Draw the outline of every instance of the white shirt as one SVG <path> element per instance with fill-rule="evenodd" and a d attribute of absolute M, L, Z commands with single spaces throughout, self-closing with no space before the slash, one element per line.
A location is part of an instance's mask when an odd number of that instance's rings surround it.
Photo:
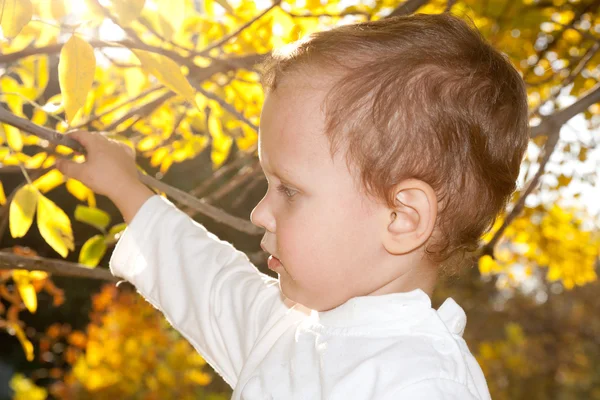
<path fill-rule="evenodd" d="M 130 223 L 117 244 L 110 261 L 111 272 L 135 285 L 139 293 L 163 313 L 172 326 L 181 333 L 234 390 L 232 399 L 255 400 L 364 400 L 368 399 L 433 400 L 489 400 L 490 396 L 483 373 L 462 337 L 466 321 L 464 310 L 449 297 L 438 310 L 432 309 L 429 296 L 419 289 L 410 292 L 373 296 L 356 297 L 327 312 L 310 311 L 299 305 L 288 307 L 279 289 L 277 280 L 259 272 L 244 253 L 237 250 L 228 242 L 222 241 L 161 196 L 155 195 L 146 201 Z"/>

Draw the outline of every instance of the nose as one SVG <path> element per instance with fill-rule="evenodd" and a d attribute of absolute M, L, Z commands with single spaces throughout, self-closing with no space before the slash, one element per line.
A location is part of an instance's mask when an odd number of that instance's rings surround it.
<path fill-rule="evenodd" d="M 258 227 L 262 227 L 271 232 L 275 232 L 275 221 L 273 216 L 269 209 L 266 199 L 268 197 L 265 195 L 262 200 L 258 203 L 252 211 L 250 217 L 251 222 Z"/>

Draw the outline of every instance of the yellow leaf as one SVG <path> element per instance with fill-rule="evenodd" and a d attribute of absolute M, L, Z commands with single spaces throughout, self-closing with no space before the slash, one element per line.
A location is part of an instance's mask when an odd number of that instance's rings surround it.
<path fill-rule="evenodd" d="M 9 38 L 13 38 L 17 36 L 25 25 L 31 20 L 33 13 L 33 7 L 30 0 L 0 0 L 0 25 L 3 31 L 4 37 Z"/>
<path fill-rule="evenodd" d="M 13 400 L 45 400 L 48 398 L 48 394 L 47 390 L 42 387 L 36 386 L 34 382 L 24 376 L 23 374 L 17 373 L 11 379 L 9 384 L 10 388 L 14 391 L 14 395 Z"/>
<path fill-rule="evenodd" d="M 68 179 L 66 183 L 66 187 L 69 192 L 75 197 L 81 201 L 89 201 L 90 197 L 94 197 L 94 192 L 81 182 L 74 179 Z"/>
<path fill-rule="evenodd" d="M 127 93 L 131 98 L 139 94 L 144 88 L 148 81 L 145 74 L 141 70 L 140 68 L 127 68 L 124 72 L 125 85 Z"/>
<path fill-rule="evenodd" d="M 492 257 L 488 255 L 485 255 L 479 258 L 479 266 L 480 272 L 483 276 L 484 275 L 501 271 L 502 269 L 498 264 Z"/>
<path fill-rule="evenodd" d="M 213 140 L 212 139 L 211 159 L 213 163 L 213 170 L 219 168 L 228 157 L 233 142 L 233 138 L 224 134 L 220 120 L 212 115 L 209 118 L 209 130 Z"/>
<path fill-rule="evenodd" d="M 138 18 L 145 4 L 145 0 L 112 0 L 111 8 L 114 12 L 119 20 L 120 23 L 127 26 L 134 20 Z"/>
<path fill-rule="evenodd" d="M 140 50 L 132 50 L 141 62 L 143 68 L 155 76 L 163 84 L 176 93 L 182 96 L 196 107 L 195 98 L 195 91 L 181 71 L 180 67 L 171 59 L 165 56 Z"/>
<path fill-rule="evenodd" d="M 37 308 L 37 297 L 35 289 L 31 282 L 29 275 L 29 271 L 21 270 L 14 270 L 12 274 L 13 279 L 16 285 L 17 285 L 18 291 L 25 306 L 32 314 L 36 312 Z"/>
<path fill-rule="evenodd" d="M 159 145 L 163 141 L 161 135 L 149 135 L 141 139 L 137 144 L 137 150 L 142 151 L 147 151 L 153 149 Z"/>
<path fill-rule="evenodd" d="M 20 65 L 15 69 L 21 79 L 24 88 L 20 91 L 29 99 L 33 100 L 40 96 L 45 90 L 49 80 L 48 56 L 44 55 L 40 56 L 36 56 L 28 57 L 20 61 Z M 26 92 L 22 91 L 26 88 Z"/>
<path fill-rule="evenodd" d="M 185 381 L 202 386 L 208 385 L 212 380 L 212 376 L 205 372 L 195 369 L 185 370 L 184 377 Z"/>
<path fill-rule="evenodd" d="M 208 14 L 212 16 L 215 15 L 214 5 L 215 3 L 231 14 L 233 14 L 233 10 L 226 0 L 205 0 L 204 3 L 205 10 Z"/>
<path fill-rule="evenodd" d="M 25 352 L 28 361 L 33 361 L 34 357 L 34 348 L 31 342 L 27 338 L 24 332 L 20 326 L 15 322 L 9 321 L 8 323 L 9 327 L 13 329 Z"/>
<path fill-rule="evenodd" d="M 6 138 L 6 142 L 11 149 L 18 152 L 22 151 L 23 147 L 23 142 L 22 138 L 21 133 L 18 129 L 10 125 L 5 124 L 2 125 L 4 134 Z"/>
<path fill-rule="evenodd" d="M 162 163 L 163 158 L 168 155 L 169 151 L 167 147 L 162 147 L 155 150 L 152 154 L 151 160 L 150 162 L 151 166 L 155 167 Z"/>
<path fill-rule="evenodd" d="M 160 16 L 159 21 L 162 33 L 170 40 L 174 32 L 177 32 L 182 25 L 185 19 L 185 0 L 158 0 L 158 15 Z M 164 27 L 167 23 L 170 27 Z"/>
<path fill-rule="evenodd" d="M 58 68 L 59 72 L 59 82 L 68 122 L 71 123 L 74 119 L 77 113 L 84 105 L 93 83 L 96 62 L 92 46 L 83 40 L 74 35 L 65 43 L 60 54 L 60 59 Z"/>
<path fill-rule="evenodd" d="M 39 178 L 33 181 L 33 185 L 42 193 L 46 193 L 64 183 L 65 179 L 64 175 L 56 169 L 55 169 L 48 172 Z"/>
<path fill-rule="evenodd" d="M 74 239 L 70 220 L 66 213 L 53 202 L 49 199 L 42 195 L 39 195 L 37 211 L 37 224 L 41 235 L 48 244 L 58 253 L 64 258 L 66 258 L 69 250 L 74 251 Z"/>
<path fill-rule="evenodd" d="M 28 168 L 35 169 L 40 168 L 43 163 L 47 159 L 48 155 L 46 152 L 39 152 L 33 156 L 25 163 L 25 167 Z"/>
<path fill-rule="evenodd" d="M 33 217 L 35 213 L 39 195 L 38 189 L 28 183 L 17 191 L 10 205 L 9 214 L 9 226 L 12 238 L 16 238 L 23 237 L 28 231 L 33 221 Z"/>
<path fill-rule="evenodd" d="M 5 205 L 7 200 L 5 194 L 4 188 L 1 180 L 0 182 L 0 205 Z"/>

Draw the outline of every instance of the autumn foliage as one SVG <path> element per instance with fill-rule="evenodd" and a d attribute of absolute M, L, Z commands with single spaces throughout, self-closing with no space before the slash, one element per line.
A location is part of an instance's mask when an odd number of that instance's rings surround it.
<path fill-rule="evenodd" d="M 262 190 L 264 181 L 256 157 L 257 133 L 263 94 L 255 67 L 271 50 L 312 32 L 340 24 L 414 12 L 437 13 L 448 10 L 473 21 L 490 42 L 506 54 L 521 72 L 528 89 L 532 138 L 523 165 L 517 193 L 478 251 L 478 268 L 465 267 L 465 275 L 442 284 L 436 297 L 453 296 L 470 316 L 466 337 L 485 372 L 494 399 L 600 399 L 599 351 L 600 303 L 597 297 L 600 243 L 599 218 L 582 202 L 598 179 L 597 127 L 600 120 L 600 5 L 597 1 L 425 0 L 350 2 L 329 1 L 121 0 L 0 0 L 0 163 L 0 239 L 13 243 L 0 251 L 0 329 L 21 348 L 27 360 L 43 362 L 44 367 L 30 375 L 16 374 L 11 383 L 16 399 L 77 398 L 179 399 L 228 398 L 224 385 L 189 344 L 140 295 L 109 283 L 93 296 L 87 329 L 74 331 L 68 324 L 54 323 L 37 333 L 22 320 L 44 307 L 58 308 L 65 303 L 65 290 L 54 284 L 53 275 L 68 275 L 74 279 L 111 279 L 103 264 L 126 225 L 100 206 L 96 194 L 78 181 L 64 177 L 54 166 L 57 155 L 83 161 L 85 157 L 55 139 L 72 128 L 101 131 L 135 149 L 145 172 L 159 179 L 206 154 L 207 179 L 188 185 L 186 191 L 208 203 L 246 217 L 252 194 Z M 53 253 L 42 257 L 24 244 L 36 229 Z M 52 195 L 63 187 L 78 205 L 70 212 Z M 4 187 L 9 170 L 23 176 L 17 187 Z M 89 225 L 89 237 L 75 236 L 74 222 Z M 260 267 L 263 260 L 257 247 L 250 254 Z M 187 212 L 194 217 L 200 212 L 187 207 Z M 192 181 L 192 173 L 178 181 Z"/>

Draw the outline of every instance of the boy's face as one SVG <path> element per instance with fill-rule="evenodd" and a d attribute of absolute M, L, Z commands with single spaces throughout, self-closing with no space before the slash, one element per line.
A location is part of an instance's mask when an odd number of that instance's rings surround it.
<path fill-rule="evenodd" d="M 330 157 L 328 140 L 324 133 L 325 117 L 321 107 L 326 92 L 324 88 L 315 88 L 301 82 L 289 79 L 267 96 L 261 115 L 259 139 L 259 157 L 269 185 L 266 195 L 253 210 L 251 217 L 253 223 L 266 229 L 262 244 L 266 250 L 281 261 L 282 265 L 275 270 L 279 275 L 281 292 L 288 298 L 314 310 L 323 311 L 336 307 L 352 297 L 369 294 L 388 283 L 376 267 L 386 251 L 381 242 L 382 229 L 387 225 L 382 219 L 382 205 L 375 204 L 358 190 L 343 158 L 343 151 L 339 151 L 334 161 Z"/>

